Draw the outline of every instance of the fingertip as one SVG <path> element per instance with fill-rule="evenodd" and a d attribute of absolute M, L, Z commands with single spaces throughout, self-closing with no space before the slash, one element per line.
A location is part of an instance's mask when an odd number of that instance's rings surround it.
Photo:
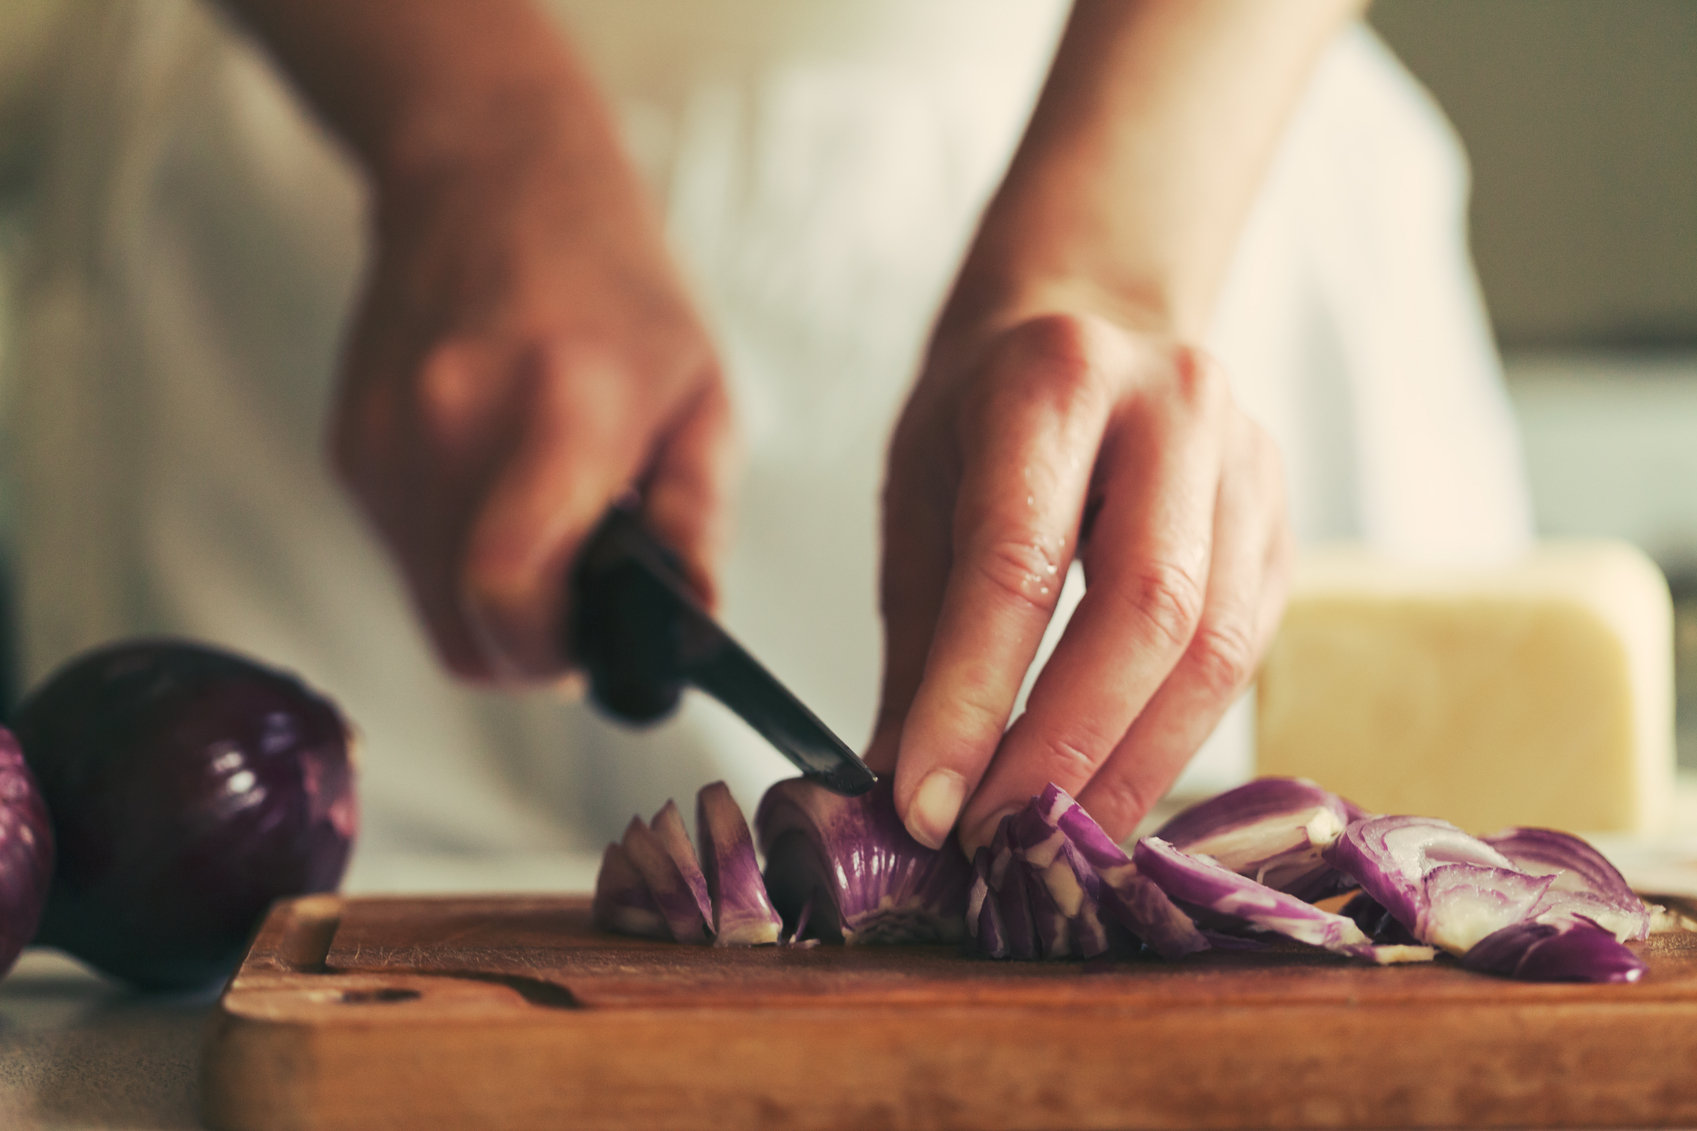
<path fill-rule="evenodd" d="M 910 835 L 926 847 L 935 850 L 943 846 L 953 831 L 966 796 L 966 782 L 962 775 L 952 770 L 939 768 L 927 772 L 909 798 L 903 818 Z"/>

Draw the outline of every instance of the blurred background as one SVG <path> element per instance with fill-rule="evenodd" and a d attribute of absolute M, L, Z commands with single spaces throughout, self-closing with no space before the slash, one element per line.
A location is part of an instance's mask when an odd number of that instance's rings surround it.
<path fill-rule="evenodd" d="M 1697 4 L 1686 0 L 1377 0 L 1369 21 L 1440 102 L 1466 145 L 1473 169 L 1472 230 L 1474 254 L 1520 422 L 1540 533 L 1553 536 L 1609 535 L 1629 539 L 1648 550 L 1667 571 L 1677 602 L 1681 763 L 1697 767 Z"/>
<path fill-rule="evenodd" d="M 1448 112 L 1470 155 L 1474 172 L 1472 220 L 1475 254 L 1520 421 L 1541 533 L 1554 536 L 1610 535 L 1636 541 L 1663 564 L 1680 602 L 1681 761 L 1697 766 L 1697 1 L 1673 0 L 1378 0 L 1369 20 Z M 5 369 L 8 275 L 28 231 L 31 149 L 57 33 L 78 0 L 0 1 L 0 375 Z M 0 480 L 0 528 L 6 521 L 7 495 Z"/>

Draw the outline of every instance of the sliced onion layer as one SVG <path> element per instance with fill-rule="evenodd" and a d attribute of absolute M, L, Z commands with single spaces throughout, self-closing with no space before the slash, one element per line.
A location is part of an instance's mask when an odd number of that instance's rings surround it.
<path fill-rule="evenodd" d="M 1161 826 L 1154 834 L 1182 851 L 1210 857 L 1225 868 L 1275 889 L 1311 902 L 1347 891 L 1354 884 L 1323 858 L 1323 853 L 1351 821 L 1365 815 L 1356 805 L 1304 779 L 1265 776 L 1188 807 Z"/>
<path fill-rule="evenodd" d="M 760 871 L 749 826 L 725 783 L 715 781 L 699 791 L 697 798 L 697 825 L 701 864 L 712 905 L 716 946 L 764 945 L 779 942 L 784 924 L 768 896 Z"/>
<path fill-rule="evenodd" d="M 608 844 L 603 855 L 592 904 L 592 920 L 600 929 L 615 933 L 670 941 L 673 936 L 641 875 L 618 844 Z"/>

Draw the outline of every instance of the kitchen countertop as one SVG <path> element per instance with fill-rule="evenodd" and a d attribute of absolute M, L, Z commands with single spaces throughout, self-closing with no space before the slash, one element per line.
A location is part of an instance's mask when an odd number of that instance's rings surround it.
<path fill-rule="evenodd" d="M 8 1131 L 169 1131 L 197 1128 L 198 1065 L 202 1033 L 217 994 L 170 998 L 145 997 L 122 990 L 54 951 L 30 950 L 0 986 L 0 1127 Z M 591 890 L 599 858 L 576 855 L 471 860 L 410 857 L 356 860 L 344 889 L 351 893 L 560 892 Z M 1683 776 L 1674 827 L 1681 835 L 1655 843 L 1618 838 L 1595 839 L 1639 888 L 1697 897 L 1697 776 Z"/>
<path fill-rule="evenodd" d="M 203 1031 L 217 992 L 185 997 L 140 996 L 111 984 L 59 952 L 28 949 L 0 986 L 0 1129 L 7 1131 L 167 1131 L 199 1128 L 197 1075 Z M 356 859 L 344 889 L 352 893 L 427 893 L 587 891 L 592 889 L 599 858 L 575 855 L 482 859 L 411 857 Z"/>

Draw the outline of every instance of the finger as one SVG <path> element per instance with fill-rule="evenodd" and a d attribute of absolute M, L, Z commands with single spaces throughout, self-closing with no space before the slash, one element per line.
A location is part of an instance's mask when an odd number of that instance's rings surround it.
<path fill-rule="evenodd" d="M 1061 583 L 1073 553 L 1090 473 L 1112 401 L 1106 377 L 1076 340 L 1055 341 L 1046 326 L 1037 323 L 1037 338 L 1011 341 L 985 375 L 990 391 L 977 412 L 963 424 L 961 479 L 952 526 L 951 564 L 921 682 L 913 697 L 900 740 L 894 791 L 897 810 L 913 837 L 934 848 L 944 843 L 1001 739 L 1018 692 L 1058 600 Z"/>
<path fill-rule="evenodd" d="M 679 553 L 694 589 L 710 609 L 717 603 L 717 567 L 726 539 L 731 488 L 737 465 L 737 450 L 730 404 L 722 384 L 715 377 L 707 381 L 660 443 L 642 487 L 642 510 L 656 536 Z"/>
<path fill-rule="evenodd" d="M 948 498 L 950 485 L 928 482 L 932 464 L 897 432 L 884 491 L 879 593 L 884 652 L 879 704 L 864 760 L 877 774 L 886 775 L 895 769 L 903 724 L 923 675 L 927 655 L 941 607 L 950 563 Z"/>
<path fill-rule="evenodd" d="M 565 666 L 558 633 L 565 606 L 564 579 L 575 552 L 613 498 L 632 487 L 648 455 L 649 430 L 639 409 L 624 394 L 631 376 L 611 360 L 547 351 L 532 356 L 524 418 L 514 451 L 504 457 L 470 519 L 463 552 L 447 559 L 459 563 L 456 590 L 462 613 L 498 677 L 526 680 L 559 673 Z"/>
<path fill-rule="evenodd" d="M 1181 658 L 1201 617 L 1208 573 L 1215 503 L 1220 481 L 1221 442 L 1217 420 L 1223 390 L 1211 368 L 1185 353 L 1167 377 L 1173 389 L 1136 397 L 1122 414 L 1103 457 L 1101 489 L 1105 502 L 1096 517 L 1084 559 L 1088 589 L 1031 692 L 1025 712 L 1007 734 L 986 777 L 962 814 L 962 839 L 969 851 L 987 841 L 1000 814 L 1025 802 L 1051 782 L 1075 795 L 1091 779 Z"/>
<path fill-rule="evenodd" d="M 1182 659 L 1099 771 L 1079 793 L 1079 801 L 1116 841 L 1128 836 L 1171 785 L 1250 682 L 1276 628 L 1288 584 L 1289 540 L 1284 514 L 1282 478 L 1269 442 L 1237 460 L 1222 480 L 1214 529 L 1214 545 L 1206 601 L 1200 624 Z"/>

